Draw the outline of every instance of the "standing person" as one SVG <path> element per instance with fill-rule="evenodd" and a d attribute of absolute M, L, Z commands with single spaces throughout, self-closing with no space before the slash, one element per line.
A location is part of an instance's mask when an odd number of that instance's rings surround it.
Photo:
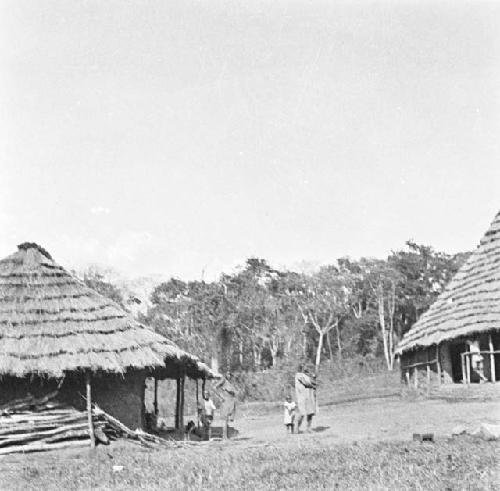
<path fill-rule="evenodd" d="M 296 409 L 296 403 L 293 401 L 291 396 L 289 394 L 286 398 L 284 405 L 284 423 L 288 434 L 293 434 L 294 432 L 295 413 Z"/>
<path fill-rule="evenodd" d="M 229 422 L 234 420 L 236 409 L 236 390 L 233 384 L 230 382 L 232 373 L 228 372 L 225 378 L 223 378 L 216 383 L 214 389 L 218 391 L 222 398 L 221 415 L 224 421 L 223 432 L 223 439 L 228 439 Z"/>
<path fill-rule="evenodd" d="M 487 381 L 487 380 L 484 374 L 484 358 L 480 352 L 480 345 L 478 340 L 470 340 L 468 342 L 469 348 L 469 352 L 472 353 L 470 357 L 472 368 L 474 372 L 478 375 L 479 379 L 479 383 L 483 383 Z"/>
<path fill-rule="evenodd" d="M 296 399 L 299 413 L 297 423 L 297 432 L 298 434 L 305 415 L 307 422 L 307 432 L 311 432 L 312 420 L 316 412 L 316 384 L 315 377 L 309 374 L 309 372 L 303 365 L 299 365 L 295 378 L 295 383 Z"/>
<path fill-rule="evenodd" d="M 211 428 L 213 421 L 214 417 L 214 413 L 216 409 L 216 407 L 213 401 L 210 396 L 210 392 L 206 390 L 204 394 L 203 411 L 203 423 L 205 434 L 205 438 L 210 441 L 211 437 Z"/>

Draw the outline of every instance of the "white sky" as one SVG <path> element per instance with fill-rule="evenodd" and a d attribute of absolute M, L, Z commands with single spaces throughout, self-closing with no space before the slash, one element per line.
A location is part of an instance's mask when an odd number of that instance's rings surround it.
<path fill-rule="evenodd" d="M 411 238 L 449 252 L 473 249 L 500 206 L 500 2 L 424 2 L 240 1 L 110 1 L 96 0 L 48 1 L 0 0 L 0 257 L 12 253 L 21 241 L 36 241 L 48 249 L 59 263 L 71 269 L 98 262 L 135 276 L 156 273 L 187 278 L 212 277 L 256 254 L 278 265 L 292 266 L 300 261 L 327 262 L 344 255 L 382 256 Z"/>

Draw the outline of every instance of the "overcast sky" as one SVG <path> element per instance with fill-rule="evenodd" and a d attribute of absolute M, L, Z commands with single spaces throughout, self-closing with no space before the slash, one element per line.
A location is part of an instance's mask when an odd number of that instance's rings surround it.
<path fill-rule="evenodd" d="M 234 1 L 102 1 L 0 1 L 0 257 L 12 253 L 21 241 L 36 241 L 49 250 L 57 261 L 68 268 L 81 268 L 90 263 L 103 263 L 128 275 L 165 274 L 187 278 L 214 277 L 222 270 L 228 271 L 252 255 L 266 258 L 276 265 L 293 266 L 301 261 L 330 262 L 343 255 L 382 257 L 411 238 L 449 252 L 474 248 L 500 206 L 500 2 L 432 2 Z"/>

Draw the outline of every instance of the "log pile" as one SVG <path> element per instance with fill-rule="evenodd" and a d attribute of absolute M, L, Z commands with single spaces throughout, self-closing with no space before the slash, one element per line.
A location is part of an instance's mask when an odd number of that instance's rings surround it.
<path fill-rule="evenodd" d="M 0 406 L 0 455 L 20 452 L 24 453 L 71 447 L 90 447 L 91 441 L 87 412 L 78 410 L 54 399 L 58 392 L 40 398 L 28 397 L 16 400 Z M 166 440 L 139 430 L 132 431 L 118 420 L 101 409 L 94 405 L 92 412 L 92 421 L 95 438 L 99 443 L 107 444 L 111 441 L 121 437 L 129 439 L 149 448 L 155 448 L 170 444 Z"/>
<path fill-rule="evenodd" d="M 57 393 L 53 393 L 41 398 L 30 396 L 0 406 L 0 455 L 18 452 L 31 452 L 70 447 L 90 446 L 90 438 L 88 429 L 87 414 L 63 403 L 52 400 Z M 96 437 L 104 443 L 109 443 L 106 427 L 106 421 L 102 418 L 96 418 L 94 422 Z M 109 431 L 111 438 L 114 432 Z"/>

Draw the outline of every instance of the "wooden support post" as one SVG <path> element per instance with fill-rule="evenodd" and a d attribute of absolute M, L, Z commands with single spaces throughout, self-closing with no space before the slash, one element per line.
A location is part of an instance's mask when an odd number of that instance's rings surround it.
<path fill-rule="evenodd" d="M 428 364 L 426 365 L 427 377 L 427 390 L 428 394 L 430 392 L 431 384 L 431 373 L 430 364 Z"/>
<path fill-rule="evenodd" d="M 176 404 L 175 427 L 176 430 L 180 430 L 184 428 L 184 393 L 185 375 L 183 370 L 182 370 L 176 380 L 177 384 Z"/>
<path fill-rule="evenodd" d="M 158 381 L 156 377 L 154 379 L 154 403 L 153 401 L 154 407 L 154 413 L 156 417 L 157 417 L 159 413 L 158 404 Z"/>
<path fill-rule="evenodd" d="M 465 363 L 466 363 L 465 356 L 464 354 L 461 354 L 461 359 L 462 377 L 462 384 L 466 384 L 467 382 L 466 370 Z"/>
<path fill-rule="evenodd" d="M 471 378 L 471 363 L 470 356 L 466 355 L 465 354 L 466 372 L 466 383 L 469 384 L 470 384 Z"/>
<path fill-rule="evenodd" d="M 175 417 L 175 428 L 176 430 L 180 429 L 180 413 L 181 383 L 181 379 L 179 375 L 176 380 L 176 396 Z"/>
<path fill-rule="evenodd" d="M 202 385 L 202 395 L 203 399 L 205 397 L 206 385 L 206 380 L 207 379 L 203 378 Z"/>
<path fill-rule="evenodd" d="M 441 385 L 441 379 L 442 375 L 441 374 L 441 370 L 440 353 L 439 344 L 437 344 L 436 347 L 436 353 L 437 367 L 437 371 L 438 385 Z"/>
<path fill-rule="evenodd" d="M 414 386 L 416 390 L 418 387 L 418 369 L 415 365 L 414 370 Z"/>
<path fill-rule="evenodd" d="M 410 370 L 408 369 L 406 369 L 405 372 L 406 382 L 408 387 L 410 384 Z"/>
<path fill-rule="evenodd" d="M 228 438 L 228 432 L 229 420 L 229 416 L 226 416 L 224 420 L 223 427 L 223 432 L 222 436 L 223 440 L 227 440 Z"/>
<path fill-rule="evenodd" d="M 198 379 L 196 379 L 196 402 L 197 420 L 197 427 L 200 428 L 200 418 L 199 399 L 199 388 Z"/>
<path fill-rule="evenodd" d="M 85 375 L 86 387 L 86 392 L 87 412 L 89 432 L 90 440 L 90 444 L 91 448 L 95 448 L 95 437 L 93 421 L 92 417 L 91 386 L 91 376 L 89 371 L 86 371 Z"/>
<path fill-rule="evenodd" d="M 494 349 L 492 338 L 491 334 L 489 334 L 489 341 L 490 361 L 490 366 L 491 382 L 494 383 L 496 382 L 496 377 L 495 358 L 495 354 L 493 353 Z"/>

